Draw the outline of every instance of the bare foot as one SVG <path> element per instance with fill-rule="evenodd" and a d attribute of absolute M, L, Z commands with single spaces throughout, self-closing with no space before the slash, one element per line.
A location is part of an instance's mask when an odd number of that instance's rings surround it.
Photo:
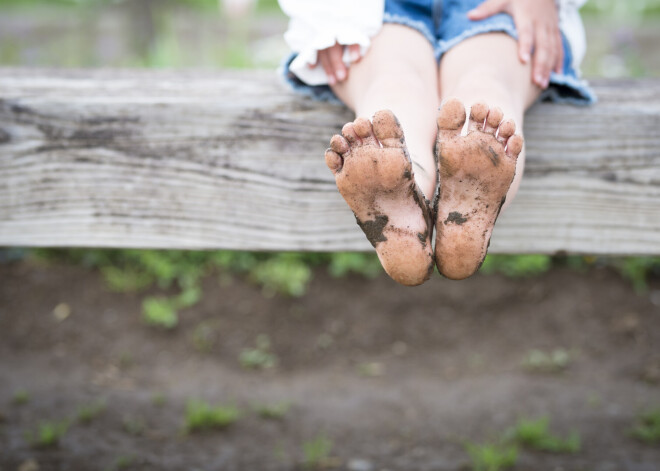
<path fill-rule="evenodd" d="M 352 123 L 346 124 L 342 130 L 343 137 L 338 135 L 333 136 L 330 147 L 325 154 L 326 163 L 335 176 L 338 189 L 354 213 L 358 224 L 374 247 L 385 270 L 396 282 L 411 286 L 421 284 L 429 278 L 433 270 L 433 254 L 430 235 L 431 220 L 428 202 L 415 182 L 411 161 L 406 148 L 402 129 L 392 111 L 384 110 L 374 114 L 373 124 L 364 118 L 358 118 Z"/>
<path fill-rule="evenodd" d="M 441 108 L 438 119 L 438 138 L 436 147 L 439 165 L 439 189 L 436 201 L 436 239 L 435 254 L 438 270 L 446 277 L 452 279 L 465 279 L 477 271 L 486 255 L 492 230 L 515 174 L 517 157 L 522 148 L 523 138 L 515 134 L 515 123 L 511 120 L 504 120 L 500 108 L 489 108 L 484 102 L 472 106 L 467 136 L 460 136 L 466 117 L 465 107 L 459 100 L 453 99 L 446 102 Z"/>

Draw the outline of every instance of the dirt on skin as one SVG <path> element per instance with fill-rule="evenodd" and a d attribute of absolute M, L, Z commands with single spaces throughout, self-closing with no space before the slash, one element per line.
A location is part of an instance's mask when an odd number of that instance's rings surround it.
<path fill-rule="evenodd" d="M 364 118 L 359 118 L 343 127 L 342 134 L 333 136 L 325 156 L 326 163 L 334 175 L 339 192 L 353 212 L 360 227 L 376 251 L 384 269 L 393 279 L 404 285 L 411 286 L 419 285 L 428 279 L 433 270 L 434 263 L 430 236 L 431 220 L 430 208 L 420 188 L 415 183 L 411 160 L 408 154 L 402 129 L 395 115 L 390 110 L 382 110 L 375 113 L 372 122 Z"/>
<path fill-rule="evenodd" d="M 466 112 L 463 103 L 456 99 L 450 99 L 440 109 L 438 119 L 438 136 L 436 145 L 440 179 L 437 204 L 435 257 L 438 271 L 449 278 L 457 280 L 464 279 L 476 272 L 485 258 L 493 227 L 515 175 L 517 158 L 522 148 L 523 141 L 521 135 L 514 135 L 515 125 L 512 120 L 504 120 L 502 111 L 496 107 L 490 108 L 486 103 L 476 103 L 471 108 L 468 134 L 464 137 L 461 132 L 466 119 Z"/>
<path fill-rule="evenodd" d="M 140 318 L 142 294 L 114 294 L 105 289 L 100 273 L 79 267 L 59 265 L 44 266 L 24 261 L 0 266 L 0 470 L 83 470 L 126 469 L 153 470 L 302 470 L 303 444 L 322 435 L 334 443 L 325 469 L 412 471 L 470 469 L 464 442 L 482 442 L 500 436 L 520 418 L 550 417 L 552 432 L 564 436 L 575 429 L 581 435 L 581 451 L 571 455 L 522 450 L 514 470 L 657 471 L 660 467 L 660 447 L 641 443 L 628 434 L 639 413 L 660 405 L 660 280 L 654 280 L 647 294 L 636 294 L 627 282 L 606 268 L 580 273 L 557 268 L 540 277 L 518 280 L 479 275 L 457 283 L 436 276 L 420 288 L 403 288 L 384 275 L 372 281 L 356 276 L 334 280 L 319 268 L 306 295 L 300 298 L 267 297 L 252 284 L 215 275 L 204 279 L 204 296 L 199 304 L 182 312 L 179 326 L 168 332 L 144 325 Z M 236 405 L 244 412 L 236 423 L 223 430 L 183 435 L 185 404 L 191 398 Z M 79 407 L 105 398 L 106 410 L 86 425 L 73 421 L 57 447 L 33 448 L 24 436 L 42 421 L 75 418 Z M 571 353 L 570 367 L 560 373 L 531 373 L 520 364 L 533 348 L 549 352 L 560 347 Z M 244 370 L 237 359 L 244 348 L 254 348 L 258 335 L 267 334 L 279 364 L 266 371 Z M 288 401 L 292 406 L 282 419 L 264 419 L 254 412 L 254 405 Z M 27 402 L 19 405 L 13 397 L 18 390 L 27 391 Z"/>

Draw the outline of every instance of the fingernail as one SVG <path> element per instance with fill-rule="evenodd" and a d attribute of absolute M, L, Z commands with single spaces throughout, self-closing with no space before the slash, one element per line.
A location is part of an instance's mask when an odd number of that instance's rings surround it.
<path fill-rule="evenodd" d="M 352 51 L 350 55 L 350 58 L 352 62 L 354 62 L 360 59 L 360 53 L 357 51 Z"/>
<path fill-rule="evenodd" d="M 342 69 L 340 69 L 336 72 L 337 78 L 339 81 L 343 81 L 346 77 L 346 72 Z"/>
<path fill-rule="evenodd" d="M 335 79 L 334 75 L 329 75 L 328 78 L 328 82 L 330 85 L 334 85 L 336 83 L 336 79 Z"/>
<path fill-rule="evenodd" d="M 542 75 L 539 73 L 538 72 L 535 76 L 535 80 L 541 87 L 544 82 L 544 79 Z"/>
<path fill-rule="evenodd" d="M 523 62 L 526 63 L 531 59 L 530 54 L 528 52 L 524 52 L 526 53 L 523 53 L 522 58 Z"/>

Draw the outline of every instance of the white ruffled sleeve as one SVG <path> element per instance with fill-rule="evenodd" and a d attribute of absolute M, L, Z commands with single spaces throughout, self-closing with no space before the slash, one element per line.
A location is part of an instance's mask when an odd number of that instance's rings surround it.
<path fill-rule="evenodd" d="M 359 44 L 361 48 L 361 54 L 364 55 L 370 44 L 372 37 L 381 29 L 384 6 L 384 0 L 279 0 L 280 7 L 290 18 L 289 26 L 284 36 L 285 41 L 298 56 L 289 64 L 289 70 L 304 82 L 310 85 L 322 85 L 328 83 L 326 75 L 321 65 L 311 69 L 308 65 L 317 63 L 317 51 L 333 46 L 336 42 L 343 45 Z M 349 66 L 351 61 L 346 50 L 343 60 Z"/>
<path fill-rule="evenodd" d="M 587 0 L 558 0 L 559 12 L 559 27 L 566 37 L 570 45 L 573 58 L 573 69 L 577 72 L 586 52 L 586 36 L 581 18 L 578 9 L 585 4 Z"/>

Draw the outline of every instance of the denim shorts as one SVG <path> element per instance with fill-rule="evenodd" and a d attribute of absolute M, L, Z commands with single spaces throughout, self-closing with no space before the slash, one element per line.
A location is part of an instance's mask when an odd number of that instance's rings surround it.
<path fill-rule="evenodd" d="M 475 22 L 467 18 L 467 13 L 483 2 L 483 0 L 385 0 L 383 24 L 393 23 L 408 26 L 423 35 L 433 46 L 438 63 L 445 52 L 465 39 L 484 33 L 503 32 L 517 40 L 518 36 L 512 17 L 504 12 Z M 539 100 L 580 105 L 587 105 L 596 102 L 595 95 L 585 81 L 580 79 L 573 65 L 573 56 L 567 38 L 562 34 L 564 53 L 563 71 L 559 74 L 551 72 L 549 87 L 542 92 Z M 294 90 L 322 101 L 339 101 L 328 85 L 308 86 L 289 71 L 288 66 L 295 57 L 293 53 L 283 62 L 283 73 L 286 81 Z"/>

